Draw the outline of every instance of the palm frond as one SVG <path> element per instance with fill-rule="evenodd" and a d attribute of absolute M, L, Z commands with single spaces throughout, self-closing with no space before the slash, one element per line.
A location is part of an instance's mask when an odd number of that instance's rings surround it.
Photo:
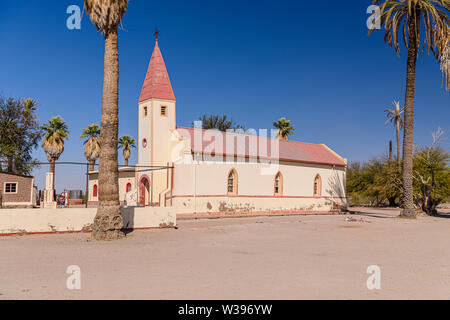
<path fill-rule="evenodd" d="M 92 22 L 99 31 L 106 35 L 117 30 L 117 28 L 121 22 L 122 18 L 127 10 L 128 0 L 84 0 L 84 7 L 90 18 Z"/>

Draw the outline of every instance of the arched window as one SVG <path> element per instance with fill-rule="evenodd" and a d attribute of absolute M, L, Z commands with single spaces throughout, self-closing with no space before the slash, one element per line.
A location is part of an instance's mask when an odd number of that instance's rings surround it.
<path fill-rule="evenodd" d="M 233 168 L 229 173 L 227 183 L 227 187 L 228 195 L 231 196 L 235 196 L 237 195 L 238 179 L 236 171 Z"/>
<path fill-rule="evenodd" d="M 132 190 L 132 186 L 131 183 L 127 183 L 126 188 L 126 193 L 130 192 Z"/>
<path fill-rule="evenodd" d="M 278 172 L 275 177 L 274 186 L 274 195 L 277 196 L 281 196 L 283 193 L 283 177 L 281 173 L 282 172 Z"/>
<path fill-rule="evenodd" d="M 93 197 L 97 197 L 98 193 L 98 188 L 96 183 L 93 188 Z"/>
<path fill-rule="evenodd" d="M 316 175 L 314 182 L 314 196 L 321 196 L 321 194 L 322 184 L 320 175 Z"/>

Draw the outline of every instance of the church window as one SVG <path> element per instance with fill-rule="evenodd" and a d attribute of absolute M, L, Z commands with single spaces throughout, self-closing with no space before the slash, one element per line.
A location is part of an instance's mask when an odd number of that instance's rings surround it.
<path fill-rule="evenodd" d="M 147 141 L 145 138 L 142 140 L 142 144 L 143 148 L 146 148 L 147 146 Z"/>
<path fill-rule="evenodd" d="M 314 184 L 314 196 L 321 196 L 321 192 L 322 184 L 320 175 L 318 175 L 315 177 Z"/>
<path fill-rule="evenodd" d="M 96 183 L 93 188 L 93 197 L 97 197 L 98 193 L 98 188 Z"/>
<path fill-rule="evenodd" d="M 143 109 L 143 117 L 147 117 L 148 113 L 148 108 L 145 106 Z"/>
<path fill-rule="evenodd" d="M 127 183 L 126 188 L 126 193 L 130 192 L 132 190 L 132 186 L 131 183 Z"/>
<path fill-rule="evenodd" d="M 283 178 L 281 172 L 278 172 L 276 176 L 275 175 L 274 188 L 274 195 L 276 196 L 280 196 L 282 195 L 283 185 Z"/>
<path fill-rule="evenodd" d="M 165 106 L 161 106 L 161 116 L 162 116 L 166 117 L 167 115 L 167 107 Z"/>
<path fill-rule="evenodd" d="M 237 191 L 238 181 L 236 172 L 233 168 L 233 170 L 231 170 L 228 176 L 227 187 L 228 194 L 229 196 L 233 196 L 237 195 Z"/>

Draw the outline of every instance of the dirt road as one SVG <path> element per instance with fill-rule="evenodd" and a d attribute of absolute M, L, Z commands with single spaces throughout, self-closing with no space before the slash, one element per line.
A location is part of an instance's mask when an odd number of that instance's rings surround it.
<path fill-rule="evenodd" d="M 124 240 L 116 242 L 97 242 L 89 240 L 90 234 L 16 236 L 0 238 L 0 299 L 373 299 L 422 298 L 450 299 L 450 219 L 421 217 L 416 220 L 404 220 L 395 217 L 399 212 L 390 210 L 365 210 L 365 213 L 354 215 L 267 217 L 180 221 L 178 230 L 170 229 L 133 232 Z M 380 266 L 381 273 L 381 290 L 367 290 L 367 268 L 372 265 Z M 67 268 L 72 265 L 80 267 L 81 290 L 67 290 Z"/>

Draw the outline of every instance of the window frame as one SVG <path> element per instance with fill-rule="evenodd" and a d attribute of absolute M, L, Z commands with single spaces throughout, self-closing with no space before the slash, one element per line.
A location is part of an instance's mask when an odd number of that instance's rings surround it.
<path fill-rule="evenodd" d="M 98 186 L 99 185 L 95 184 L 93 186 L 92 196 L 94 197 L 98 197 Z"/>
<path fill-rule="evenodd" d="M 229 171 L 227 176 L 226 185 L 227 195 L 230 196 L 237 196 L 238 194 L 238 176 L 237 172 L 234 168 Z M 233 177 L 233 183 L 232 188 L 233 186 L 233 190 L 232 192 L 228 191 L 230 190 L 230 178 L 231 174 Z"/>
<path fill-rule="evenodd" d="M 160 116 L 163 117 L 168 117 L 168 107 L 166 106 L 160 106 Z M 164 109 L 164 114 L 163 112 Z"/>
<path fill-rule="evenodd" d="M 279 197 L 281 197 L 283 194 L 283 176 L 280 170 L 275 176 L 274 179 L 274 196 Z M 277 184 L 277 178 L 279 178 L 278 183 L 278 187 Z M 278 188 L 278 193 L 277 190 L 277 186 Z"/>
<path fill-rule="evenodd" d="M 147 118 L 148 116 L 148 108 L 149 107 L 145 106 L 143 108 L 143 118 Z"/>
<path fill-rule="evenodd" d="M 18 182 L 4 182 L 3 189 L 3 194 L 17 194 L 18 192 Z M 6 187 L 8 185 L 15 185 L 15 192 L 7 192 Z"/>
<path fill-rule="evenodd" d="M 322 180 L 320 174 L 317 174 L 314 179 L 313 186 L 313 196 L 316 197 L 321 197 L 322 195 Z M 316 180 L 317 182 L 317 193 L 316 190 Z"/>

